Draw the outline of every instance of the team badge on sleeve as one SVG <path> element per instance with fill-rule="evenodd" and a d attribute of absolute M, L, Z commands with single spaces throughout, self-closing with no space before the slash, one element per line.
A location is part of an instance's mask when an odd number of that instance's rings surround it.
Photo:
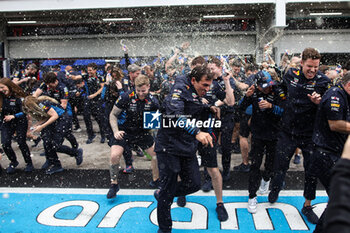
<path fill-rule="evenodd" d="M 338 113 L 340 106 L 340 104 L 339 97 L 333 96 L 331 96 L 331 106 L 330 106 L 332 111 L 337 111 Z"/>

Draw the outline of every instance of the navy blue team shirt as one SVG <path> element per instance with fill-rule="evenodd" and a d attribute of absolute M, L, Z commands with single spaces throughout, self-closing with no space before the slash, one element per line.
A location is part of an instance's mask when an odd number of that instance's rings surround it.
<path fill-rule="evenodd" d="M 184 121 L 194 119 L 203 119 L 203 116 L 208 116 L 210 112 L 209 105 L 203 104 L 190 80 L 189 76 L 179 76 L 177 79 L 169 94 L 165 99 L 162 107 L 163 117 L 169 116 L 167 119 L 173 122 Z M 195 137 L 200 130 L 199 128 L 190 126 L 188 127 L 178 127 L 161 128 L 158 132 L 155 147 L 155 152 L 166 152 L 178 156 L 190 157 L 195 156 L 197 148 L 198 142 Z"/>
<path fill-rule="evenodd" d="M 286 94 L 287 98 L 283 103 L 284 113 L 282 117 L 282 130 L 296 136 L 312 137 L 314 122 L 317 110 L 317 105 L 315 104 L 309 99 L 308 94 L 312 94 L 314 91 L 322 96 L 330 86 L 331 82 L 329 78 L 319 71 L 316 74 L 314 78 L 310 79 L 306 78 L 301 70 L 292 67 L 284 76 L 282 81 L 281 86 Z"/>
<path fill-rule="evenodd" d="M 313 142 L 318 146 L 334 152 L 340 156 L 343 150 L 344 145 L 346 141 L 348 134 L 332 131 L 329 126 L 328 120 L 342 120 L 350 122 L 350 95 L 346 92 L 340 83 L 338 86 L 330 88 L 325 94 L 322 98 L 318 111 L 316 116 L 315 125 L 313 136 Z"/>
<path fill-rule="evenodd" d="M 140 100 L 137 95 L 135 90 L 130 90 L 130 91 L 123 93 L 118 99 L 114 105 L 125 112 L 125 120 L 122 125 L 118 124 L 119 129 L 131 134 L 139 133 L 146 130 L 143 129 L 143 113 L 146 111 L 156 111 L 160 108 L 158 100 L 154 96 L 149 93 L 144 100 Z"/>

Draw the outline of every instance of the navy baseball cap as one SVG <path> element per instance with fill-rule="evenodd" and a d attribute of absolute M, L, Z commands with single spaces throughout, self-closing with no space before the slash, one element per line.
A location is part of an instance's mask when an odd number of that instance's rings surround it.
<path fill-rule="evenodd" d="M 272 78 L 270 74 L 266 71 L 260 71 L 256 74 L 257 80 L 257 85 L 264 89 L 270 86 L 276 85 L 276 83 Z"/>

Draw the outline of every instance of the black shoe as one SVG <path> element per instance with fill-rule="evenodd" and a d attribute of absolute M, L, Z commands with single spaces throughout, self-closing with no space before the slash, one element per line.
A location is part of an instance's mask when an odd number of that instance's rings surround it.
<path fill-rule="evenodd" d="M 230 178 L 230 171 L 228 170 L 223 170 L 222 175 L 223 182 L 224 180 L 225 182 L 229 180 Z"/>
<path fill-rule="evenodd" d="M 78 151 L 78 153 L 76 157 L 76 165 L 80 166 L 79 165 L 83 162 L 83 149 L 79 148 Z"/>
<path fill-rule="evenodd" d="M 159 201 L 159 195 L 160 189 L 156 189 L 154 192 L 154 196 L 157 201 Z"/>
<path fill-rule="evenodd" d="M 217 216 L 219 221 L 226 221 L 228 218 L 228 214 L 225 208 L 223 203 L 217 203 L 216 212 L 217 212 Z"/>
<path fill-rule="evenodd" d="M 246 164 L 242 163 L 239 165 L 234 167 L 234 171 L 243 172 L 247 173 L 248 172 L 250 171 L 250 164 L 244 165 Z"/>
<path fill-rule="evenodd" d="M 89 137 L 87 141 L 86 140 L 86 144 L 91 144 L 96 136 L 97 135 L 92 135 L 94 136 Z"/>
<path fill-rule="evenodd" d="M 107 194 L 107 199 L 111 199 L 116 197 L 116 194 L 119 190 L 119 184 L 112 184 L 109 189 L 108 193 Z"/>
<path fill-rule="evenodd" d="M 212 184 L 211 180 L 205 180 L 204 184 L 203 184 L 201 189 L 202 189 L 203 192 L 207 192 L 211 191 L 213 187 L 212 188 Z"/>
<path fill-rule="evenodd" d="M 28 172 L 33 172 L 34 169 L 33 164 L 29 163 L 30 164 L 27 164 L 24 170 L 25 172 L 30 173 Z"/>
<path fill-rule="evenodd" d="M 239 144 L 238 146 L 234 146 L 232 152 L 235 154 L 240 154 L 241 152 Z"/>
<path fill-rule="evenodd" d="M 52 165 L 46 170 L 46 174 L 49 175 L 53 175 L 51 174 L 62 172 L 64 170 L 61 165 Z"/>
<path fill-rule="evenodd" d="M 38 139 L 36 139 L 32 140 L 34 141 L 34 145 L 32 145 L 32 147 L 36 147 L 39 143 L 41 141 L 41 137 L 40 136 L 36 138 Z"/>
<path fill-rule="evenodd" d="M 6 171 L 8 174 L 12 174 L 15 173 L 15 168 L 18 166 L 19 162 L 17 161 L 13 162 L 11 162 L 6 170 Z"/>
<path fill-rule="evenodd" d="M 280 190 L 278 190 L 272 189 L 269 194 L 268 197 L 268 201 L 271 203 L 275 203 L 278 199 Z"/>
<path fill-rule="evenodd" d="M 49 161 L 50 160 L 46 160 L 44 164 L 42 165 L 41 169 L 45 170 L 51 165 Z"/>
<path fill-rule="evenodd" d="M 184 207 L 186 204 L 186 196 L 179 196 L 177 199 L 177 205 L 180 207 Z"/>
<path fill-rule="evenodd" d="M 105 137 L 101 137 L 100 142 L 101 143 L 105 143 Z"/>
<path fill-rule="evenodd" d="M 158 229 L 157 233 L 171 233 L 171 231 L 163 231 L 160 229 Z"/>
<path fill-rule="evenodd" d="M 47 153 L 43 152 L 38 155 L 42 156 L 46 156 L 46 154 Z"/>
<path fill-rule="evenodd" d="M 219 145 L 217 149 L 218 153 L 222 154 L 222 147 L 220 146 Z"/>
<path fill-rule="evenodd" d="M 149 186 L 152 188 L 159 188 L 160 182 L 160 180 L 158 179 L 154 181 L 152 180 L 153 181 L 149 182 Z"/>
<path fill-rule="evenodd" d="M 143 152 L 139 147 L 136 151 L 136 155 L 139 157 L 144 157 L 144 153 Z"/>
<path fill-rule="evenodd" d="M 315 224 L 317 224 L 319 219 L 317 215 L 314 213 L 313 208 L 314 207 L 308 206 L 303 206 L 302 211 L 302 212 L 310 223 Z"/>
<path fill-rule="evenodd" d="M 135 170 L 132 165 L 127 166 L 124 170 L 123 168 L 123 173 L 126 174 L 132 174 L 134 171 Z"/>

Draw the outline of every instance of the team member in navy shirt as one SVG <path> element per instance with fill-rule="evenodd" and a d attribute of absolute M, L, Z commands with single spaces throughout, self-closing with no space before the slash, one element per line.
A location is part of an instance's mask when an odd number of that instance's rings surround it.
<path fill-rule="evenodd" d="M 213 139 L 213 143 L 214 147 L 212 148 L 205 147 L 201 144 L 198 145 L 198 150 L 201 157 L 201 165 L 205 167 L 208 173 L 205 177 L 205 181 L 202 187 L 202 191 L 210 191 L 213 186 L 216 195 L 217 201 L 217 206 L 216 210 L 218 219 L 221 221 L 225 221 L 228 219 L 228 215 L 223 203 L 222 192 L 222 178 L 217 162 L 217 139 L 219 135 L 220 128 L 215 129 L 211 129 L 213 128 L 204 131 L 211 133 Z M 234 86 L 233 80 L 228 74 L 222 75 L 222 65 L 220 60 L 216 58 L 212 58 L 209 62 L 208 66 L 210 70 L 213 77 L 213 81 L 210 90 L 206 94 L 203 99 L 211 106 L 216 106 L 224 103 L 229 106 L 233 106 L 235 102 L 234 94 L 233 90 Z M 214 119 L 213 115 L 209 116 Z"/>
<path fill-rule="evenodd" d="M 128 68 L 128 76 L 127 76 L 122 79 L 122 83 L 124 92 L 126 92 L 134 89 L 135 85 L 135 81 L 136 77 L 138 77 L 141 73 L 141 67 L 135 64 L 130 64 L 132 65 L 128 65 L 127 70 Z"/>
<path fill-rule="evenodd" d="M 153 112 L 159 110 L 159 105 L 158 100 L 149 93 L 150 85 L 149 78 L 143 75 L 139 75 L 135 80 L 135 89 L 122 94 L 118 99 L 110 114 L 110 122 L 114 137 L 111 140 L 111 162 L 110 169 L 111 185 L 108 193 L 107 194 L 107 198 L 114 198 L 119 189 L 118 181 L 119 165 L 120 159 L 124 151 L 128 151 L 130 154 L 130 148 L 135 145 L 140 147 L 153 157 L 151 163 L 153 180 L 157 180 L 159 176 L 154 149 L 154 140 L 148 129 L 143 129 L 143 118 L 144 112 L 149 111 Z M 118 124 L 118 116 L 121 112 L 125 111 L 126 115 L 125 121 L 121 124 Z"/>
<path fill-rule="evenodd" d="M 26 135 L 28 124 L 26 116 L 22 111 L 22 102 L 21 98 L 25 97 L 25 94 L 23 90 L 9 79 L 7 78 L 2 78 L 0 81 L 0 104 L 1 122 L 2 120 L 1 129 L 1 142 L 5 153 L 8 157 L 10 161 L 9 167 L 7 169 L 7 173 L 11 174 L 15 172 L 15 168 L 19 164 L 17 160 L 16 155 L 12 148 L 11 144 L 13 136 L 16 131 L 17 134 L 17 141 L 25 161 L 27 165 L 26 164 L 25 172 L 32 172 L 34 168 L 33 167 L 29 149 L 26 140 Z"/>
<path fill-rule="evenodd" d="M 157 210 L 157 215 L 159 227 L 158 232 L 171 232 L 172 226 L 172 222 L 170 210 L 174 197 L 183 196 L 193 193 L 200 189 L 200 176 L 198 162 L 196 156 L 197 145 L 199 141 L 205 146 L 213 147 L 213 140 L 210 134 L 202 131 L 195 125 L 186 125 L 186 121 L 203 119 L 203 116 L 208 116 L 210 110 L 208 105 L 202 103 L 201 99 L 209 90 L 212 83 L 212 76 L 209 76 L 209 70 L 205 67 L 200 66 L 194 68 L 189 76 L 183 76 L 178 78 L 172 90 L 163 103 L 163 117 L 167 117 L 167 120 L 177 124 L 175 127 L 160 128 L 156 140 L 155 150 L 157 155 L 161 184 L 161 189 L 155 191 L 155 197 L 158 201 Z M 179 183 L 177 179 L 179 175 L 181 179 Z M 213 106 L 213 110 L 217 109 Z"/>
<path fill-rule="evenodd" d="M 234 127 L 234 115 L 235 109 L 232 103 L 219 100 L 215 102 L 216 106 L 219 106 L 221 110 L 220 116 L 222 123 L 221 130 L 220 128 L 221 134 L 221 139 L 220 143 L 222 151 L 222 165 L 223 169 L 222 174 L 222 180 L 227 181 L 230 177 L 231 153 L 233 144 L 231 143 L 232 135 Z M 213 73 L 216 78 L 219 85 L 215 85 L 213 92 L 216 93 L 224 86 L 224 82 L 222 76 L 227 74 L 223 73 L 223 65 L 220 60 L 216 58 L 209 59 L 209 66 L 211 73 Z M 231 87 L 233 93 L 235 88 L 234 79 L 230 76 L 229 80 Z M 231 99 L 236 99 L 232 95 Z M 220 98 L 220 92 L 218 97 Z"/>
<path fill-rule="evenodd" d="M 70 75 L 69 77 L 75 81 L 83 79 L 84 88 L 83 105 L 83 115 L 88 135 L 88 140 L 87 138 L 86 144 L 91 144 L 96 136 L 93 131 L 93 127 L 91 119 L 91 115 L 94 117 L 99 126 L 100 130 L 101 137 L 100 142 L 103 143 L 105 142 L 105 131 L 107 122 L 104 118 L 103 111 L 103 103 L 101 99 L 101 95 L 105 81 L 104 77 L 97 76 L 97 65 L 94 63 L 89 63 L 87 67 L 87 75 L 85 72 L 80 75 Z"/>
<path fill-rule="evenodd" d="M 116 67 L 113 67 L 109 76 L 109 80 L 107 80 L 103 88 L 101 95 L 101 99 L 103 100 L 104 110 L 104 117 L 108 124 L 107 125 L 106 133 L 108 141 L 109 142 L 113 136 L 113 132 L 111 128 L 110 127 L 109 120 L 109 116 L 112 109 L 115 103 L 121 94 L 123 93 L 122 84 L 121 82 L 124 75 L 121 69 Z"/>
<path fill-rule="evenodd" d="M 344 149 L 341 157 L 332 170 L 331 187 L 330 186 L 329 201 L 327 207 L 324 214 L 324 232 L 330 232 L 345 233 L 350 232 L 350 196 L 348 190 L 350 190 L 350 137 L 349 135 L 344 147 Z"/>
<path fill-rule="evenodd" d="M 47 96 L 41 96 L 37 98 L 32 96 L 29 96 L 24 99 L 23 104 L 25 112 L 29 113 L 32 117 L 39 121 L 33 128 L 33 132 L 41 133 L 43 139 L 46 159 L 46 161 L 42 168 L 46 170 L 46 174 L 52 174 L 64 171 L 59 160 L 56 152 L 61 151 L 75 157 L 77 166 L 81 164 L 83 160 L 83 154 L 81 149 L 77 149 L 71 148 L 62 144 L 65 136 L 69 129 L 67 122 L 68 113 L 62 107 L 57 100 Z"/>
<path fill-rule="evenodd" d="M 87 65 L 88 72 L 88 76 L 84 75 L 83 78 L 85 85 L 86 94 L 86 98 L 84 98 L 84 110 L 83 115 L 87 130 L 88 136 L 87 144 L 91 144 L 93 140 L 96 136 L 93 131 L 93 127 L 91 119 L 91 116 L 93 116 L 98 124 L 100 131 L 101 137 L 100 142 L 103 143 L 105 142 L 105 131 L 107 122 L 104 118 L 103 110 L 102 105 L 101 95 L 103 88 L 104 82 L 104 78 L 97 75 L 97 66 L 94 62 Z"/>
<path fill-rule="evenodd" d="M 335 164 L 340 158 L 347 138 L 350 132 L 350 73 L 347 73 L 338 85 L 329 89 L 322 98 L 316 117 L 313 137 L 313 141 L 315 145 L 311 162 L 311 170 L 319 179 L 329 195 L 330 190 L 332 171 Z M 323 214 L 318 223 L 314 232 L 322 232 Z"/>
<path fill-rule="evenodd" d="M 37 66 L 33 63 L 30 63 L 26 65 L 24 73 L 20 73 L 18 77 L 13 78 L 13 82 L 17 85 L 18 85 L 23 89 L 26 94 L 33 94 L 33 93 L 40 84 L 39 79 L 39 70 Z"/>
<path fill-rule="evenodd" d="M 44 81 L 39 87 L 33 95 L 34 97 L 38 97 L 42 94 L 49 96 L 55 99 L 59 102 L 60 102 L 62 107 L 68 111 L 72 111 L 71 107 L 68 102 L 69 94 L 68 87 L 67 89 L 66 85 L 59 81 L 58 77 L 56 76 L 58 75 L 53 72 L 49 72 L 45 74 L 44 75 Z"/>
<path fill-rule="evenodd" d="M 276 202 L 280 191 L 282 189 L 287 170 L 288 170 L 290 161 L 297 147 L 302 150 L 304 158 L 305 179 L 304 192 L 305 202 L 301 212 L 307 217 L 309 222 L 316 224 L 318 220 L 317 216 L 313 211 L 311 205 L 311 200 L 315 199 L 317 180 L 318 179 L 310 174 L 310 159 L 313 149 L 312 137 L 317 108 L 322 96 L 330 86 L 330 80 L 322 73 L 318 70 L 321 56 L 317 50 L 312 48 L 306 48 L 302 54 L 301 69 L 290 68 L 283 78 L 282 86 L 287 97 L 281 104 L 284 109 L 284 113 L 282 117 L 282 129 L 280 133 L 276 147 L 275 169 L 275 175 L 272 181 L 272 186 L 268 198 L 270 203 Z"/>
<path fill-rule="evenodd" d="M 273 164 L 275 153 L 277 138 L 277 134 L 280 129 L 279 126 L 279 122 L 283 112 L 283 109 L 279 105 L 282 99 L 285 97 L 283 92 L 276 85 L 277 83 L 272 79 L 270 74 L 266 71 L 260 71 L 255 75 L 256 85 L 252 85 L 248 90 L 240 106 L 244 112 L 249 105 L 252 105 L 252 113 L 250 129 L 252 133 L 250 158 L 251 156 L 251 165 L 249 175 L 249 191 L 248 212 L 252 213 L 256 213 L 257 207 L 257 200 L 256 195 L 260 184 L 262 190 L 268 191 L 268 187 L 273 174 Z M 266 153 L 264 172 L 260 171 L 261 164 L 263 159 L 264 153 Z"/>
<path fill-rule="evenodd" d="M 57 76 L 54 72 L 49 72 L 45 74 L 44 75 L 44 81 L 36 91 L 33 96 L 37 97 L 44 93 L 44 95 L 46 95 L 56 100 L 60 103 L 62 108 L 67 112 L 66 121 L 67 119 L 67 126 L 69 126 L 65 135 L 65 137 L 71 144 L 73 148 L 78 149 L 78 143 L 75 137 L 72 133 L 72 123 L 73 111 L 71 106 L 68 100 L 69 98 L 69 91 L 67 87 L 60 81 L 59 80 Z M 68 151 L 61 151 L 59 150 L 58 152 L 66 153 Z M 74 156 L 71 153 L 70 156 Z"/>

